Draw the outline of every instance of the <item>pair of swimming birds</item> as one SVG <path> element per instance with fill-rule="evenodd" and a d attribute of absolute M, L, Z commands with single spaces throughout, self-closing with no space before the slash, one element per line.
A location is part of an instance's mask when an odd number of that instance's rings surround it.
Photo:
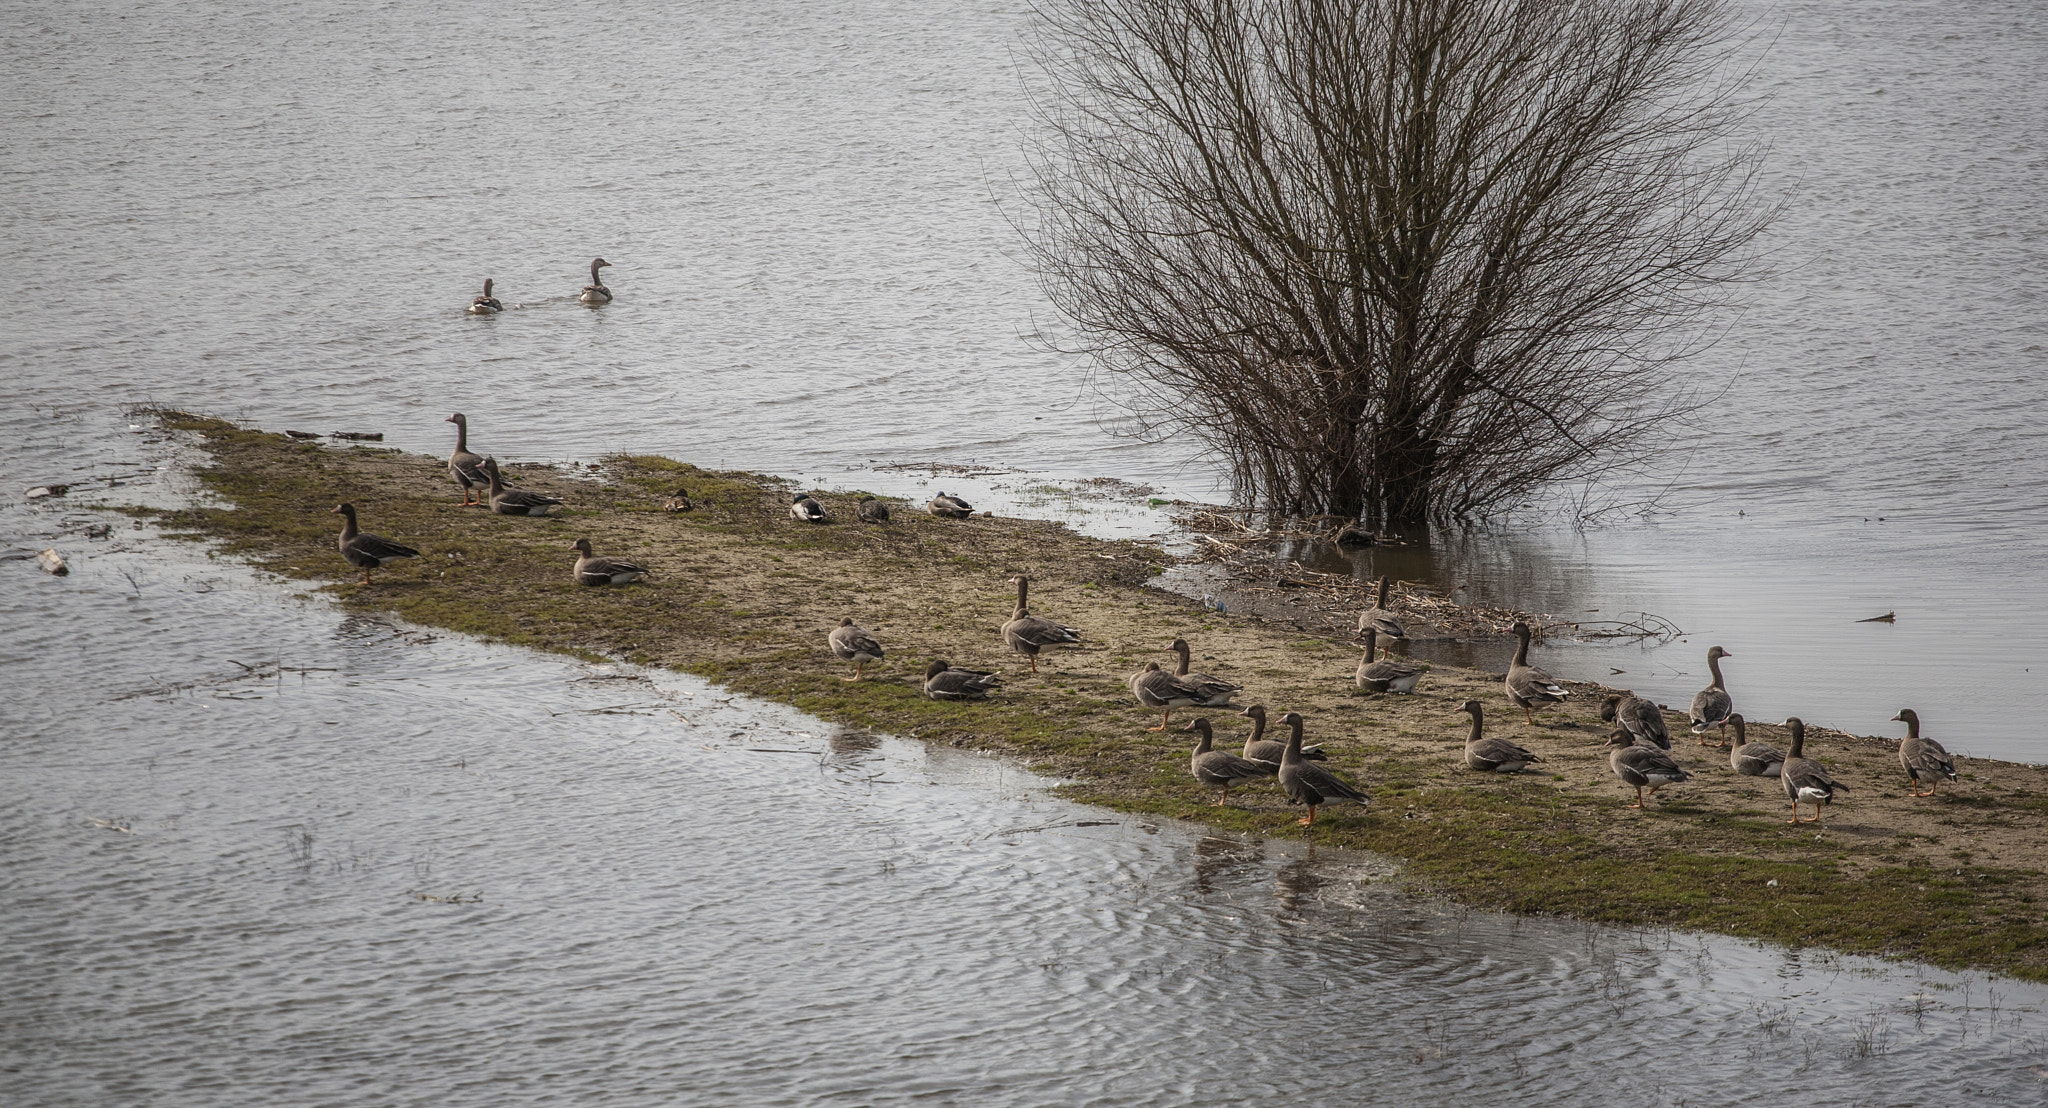
<path fill-rule="evenodd" d="M 612 265 L 600 256 L 590 263 L 590 282 L 579 291 L 577 298 L 579 302 L 589 305 L 609 303 L 614 299 L 613 293 L 600 281 L 599 270 Z M 473 298 L 466 310 L 469 315 L 493 315 L 504 311 L 504 305 L 494 294 L 494 280 L 486 278 L 481 295 Z"/>

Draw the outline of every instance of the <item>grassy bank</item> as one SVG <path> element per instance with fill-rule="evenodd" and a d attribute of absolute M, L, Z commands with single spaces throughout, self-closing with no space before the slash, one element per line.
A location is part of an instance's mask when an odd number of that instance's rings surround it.
<path fill-rule="evenodd" d="M 1790 827 L 1776 782 L 1733 776 L 1724 757 L 1680 732 L 1677 755 L 1697 776 L 1642 812 L 1607 770 L 1596 685 L 1574 685 L 1574 699 L 1529 725 L 1505 702 L 1496 675 L 1437 666 L 1412 697 L 1354 694 L 1355 646 L 1221 613 L 1144 585 L 1169 559 L 1149 544 L 1086 539 L 1054 523 L 1009 519 L 938 520 L 898 503 L 891 524 L 854 524 L 851 498 L 826 497 L 836 523 L 818 527 L 789 520 L 785 487 L 769 478 L 707 471 L 659 457 L 618 457 L 589 472 L 528 469 L 508 479 L 568 500 L 552 518 L 512 518 L 463 507 L 441 461 L 381 449 L 325 447 L 169 412 L 167 426 L 197 433 L 212 461 L 199 475 L 221 504 L 163 513 L 163 522 L 282 577 L 318 583 L 341 604 L 522 646 L 676 668 L 855 727 L 1010 754 L 1066 779 L 1076 800 L 1385 853 L 1404 860 L 1406 877 L 1475 906 L 1633 924 L 1668 925 L 2048 979 L 2048 896 L 2038 826 L 2048 806 L 2048 773 L 2033 767 L 1973 760 L 1962 784 L 1932 799 L 1910 799 L 1890 742 L 1809 729 L 1809 747 L 1852 789 L 1821 826 Z M 1306 830 L 1272 784 L 1242 791 L 1223 809 L 1187 775 L 1188 735 L 1145 733 L 1159 720 L 1133 703 L 1124 681 L 1177 636 L 1191 640 L 1201 669 L 1246 686 L 1240 702 L 1302 712 L 1338 771 L 1372 792 L 1371 810 L 1328 809 Z M 1033 610 L 1085 630 L 1082 649 L 1044 656 L 1034 677 L 997 634 L 1013 601 L 1007 577 L 1031 574 Z M 1487 704 L 1490 730 L 1538 751 L 1545 762 L 1520 778 L 1474 774 L 1461 766 L 1465 697 Z M 365 528 L 423 551 L 362 587 L 335 550 L 335 503 L 357 504 Z M 986 704 L 936 704 L 918 694 L 922 668 L 933 656 L 1004 673 L 1005 688 Z M 650 567 L 653 584 L 586 589 L 570 581 L 575 539 Z M 878 634 L 890 656 L 858 684 L 825 648 L 825 634 L 846 614 Z M 660 502 L 680 484 L 706 506 L 688 514 L 665 514 Z M 1242 743 L 1246 720 L 1212 711 L 1220 746 Z M 1752 738 L 1787 744 L 1777 727 L 1752 727 Z"/>

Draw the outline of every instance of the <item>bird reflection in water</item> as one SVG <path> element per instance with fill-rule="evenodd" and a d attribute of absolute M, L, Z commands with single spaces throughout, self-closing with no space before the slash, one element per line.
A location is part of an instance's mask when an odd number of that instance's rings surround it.
<path fill-rule="evenodd" d="M 1322 899 L 1321 892 L 1327 881 L 1317 862 L 1315 845 L 1310 843 L 1306 856 L 1284 864 L 1275 871 L 1275 897 L 1279 902 L 1283 913 L 1294 914 L 1300 912 L 1303 901 L 1318 901 Z"/>
<path fill-rule="evenodd" d="M 832 757 L 856 763 L 866 760 L 866 756 L 877 750 L 881 744 L 880 737 L 870 732 L 837 730 L 827 740 Z"/>
<path fill-rule="evenodd" d="M 1214 894 L 1218 880 L 1229 870 L 1257 865 L 1263 859 L 1263 852 L 1258 842 L 1246 842 L 1209 836 L 1196 840 L 1194 847 L 1194 871 L 1196 887 L 1203 894 Z"/>

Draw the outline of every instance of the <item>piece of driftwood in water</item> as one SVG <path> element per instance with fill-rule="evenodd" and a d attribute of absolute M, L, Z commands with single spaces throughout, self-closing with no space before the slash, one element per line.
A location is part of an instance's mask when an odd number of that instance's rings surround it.
<path fill-rule="evenodd" d="M 1856 621 L 1859 623 L 1883 623 L 1890 624 L 1895 622 L 1896 617 L 1894 612 L 1889 611 L 1881 615 Z"/>
<path fill-rule="evenodd" d="M 322 437 L 319 433 L 307 432 L 287 429 L 284 433 L 289 437 L 296 440 L 310 440 Z"/>
<path fill-rule="evenodd" d="M 331 433 L 331 438 L 353 441 L 383 441 L 384 435 L 380 432 L 350 432 L 336 431 Z"/>
<path fill-rule="evenodd" d="M 38 565 L 46 572 L 54 576 L 61 576 L 68 575 L 69 569 L 65 560 L 56 550 L 52 548 L 41 551 L 37 556 Z"/>

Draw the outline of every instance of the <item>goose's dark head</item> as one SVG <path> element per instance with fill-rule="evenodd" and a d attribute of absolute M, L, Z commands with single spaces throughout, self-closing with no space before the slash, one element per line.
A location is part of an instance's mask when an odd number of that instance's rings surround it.
<path fill-rule="evenodd" d="M 466 427 L 466 416 L 458 411 L 443 421 L 449 422 Z"/>
<path fill-rule="evenodd" d="M 1895 716 L 1891 717 L 1892 721 L 1904 722 L 1916 725 L 1920 722 L 1915 710 L 1908 708 L 1901 708 Z"/>
<path fill-rule="evenodd" d="M 1207 718 L 1195 718 L 1183 730 L 1187 732 L 1199 734 L 1206 737 L 1211 736 L 1212 732 L 1210 723 Z"/>
<path fill-rule="evenodd" d="M 356 510 L 352 504 L 344 502 L 339 504 L 331 510 L 330 514 L 344 515 L 351 519 L 355 519 Z"/>
<path fill-rule="evenodd" d="M 1481 718 L 1483 714 L 1483 707 L 1480 701 L 1473 699 L 1467 699 L 1460 705 L 1460 711 L 1470 715 L 1475 719 Z"/>
<path fill-rule="evenodd" d="M 587 538 L 580 538 L 572 545 L 571 549 L 587 557 L 592 554 L 592 546 Z"/>
<path fill-rule="evenodd" d="M 925 676 L 927 680 L 951 668 L 949 661 L 942 659 L 936 659 L 929 664 L 925 672 Z"/>
<path fill-rule="evenodd" d="M 1616 719 L 1619 703 L 1625 698 L 1621 695 L 1610 695 L 1603 699 L 1599 712 L 1599 716 L 1603 721 L 1612 722 Z"/>
<path fill-rule="evenodd" d="M 851 617 L 842 617 L 841 627 L 850 627 L 854 625 L 854 622 Z"/>
<path fill-rule="evenodd" d="M 1261 704 L 1254 704 L 1243 709 L 1238 715 L 1263 721 L 1266 715 L 1266 708 Z"/>
<path fill-rule="evenodd" d="M 600 268 L 610 267 L 611 263 L 600 257 L 593 259 L 591 266 L 593 271 Z"/>

